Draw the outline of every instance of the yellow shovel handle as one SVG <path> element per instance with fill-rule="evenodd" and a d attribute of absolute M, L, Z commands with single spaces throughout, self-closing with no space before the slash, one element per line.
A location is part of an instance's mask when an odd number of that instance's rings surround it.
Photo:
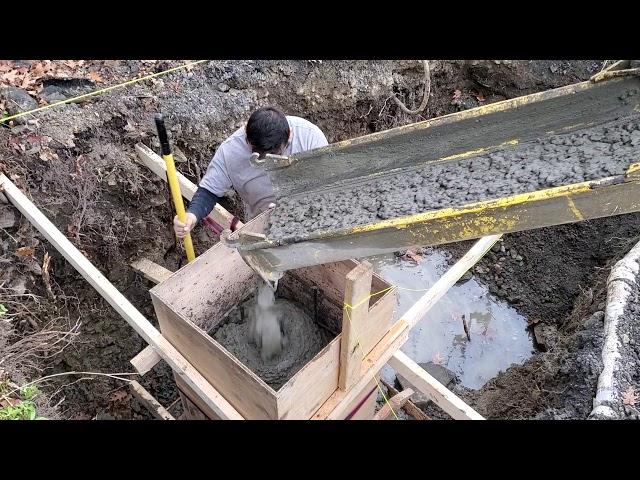
<path fill-rule="evenodd" d="M 167 172 L 167 177 L 173 201 L 179 221 L 186 223 L 186 213 L 181 193 L 174 161 L 162 115 L 158 114 L 155 119 L 161 146 L 163 159 L 165 160 Z M 190 233 L 183 238 L 184 245 L 187 255 L 189 263 L 195 259 L 195 255 Z"/>

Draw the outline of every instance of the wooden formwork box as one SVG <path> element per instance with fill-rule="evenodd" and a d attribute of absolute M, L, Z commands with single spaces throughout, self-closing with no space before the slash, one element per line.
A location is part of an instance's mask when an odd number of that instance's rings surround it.
<path fill-rule="evenodd" d="M 219 243 L 179 270 L 150 291 L 162 334 L 245 419 L 309 419 L 339 387 L 340 364 L 342 333 L 338 335 L 276 392 L 214 339 L 209 334 L 229 313 L 255 291 L 259 278 L 236 251 Z M 341 332 L 347 275 L 359 265 L 357 261 L 349 260 L 290 271 L 282 278 L 278 290 L 285 297 L 294 299 L 313 316 L 315 312 L 325 327 L 336 332 Z M 363 350 L 353 353 L 362 359 L 392 327 L 396 296 L 392 286 L 373 273 L 367 292 L 386 292 L 371 297 L 363 326 L 357 333 L 357 342 Z M 376 400 L 376 383 L 374 379 L 353 401 L 347 418 L 372 418 Z M 212 420 L 218 418 L 181 379 L 175 376 L 189 418 L 198 418 L 198 410 Z"/>

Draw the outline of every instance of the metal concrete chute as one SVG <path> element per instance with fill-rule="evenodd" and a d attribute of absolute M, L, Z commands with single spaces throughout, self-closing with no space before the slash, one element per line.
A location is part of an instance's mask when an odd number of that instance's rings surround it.
<path fill-rule="evenodd" d="M 618 62 L 609 69 L 598 74 L 591 80 L 548 91 L 520 97 L 342 142 L 286 158 L 261 158 L 251 164 L 267 171 L 279 200 L 337 191 L 437 163 L 455 163 L 467 158 L 500 150 L 506 152 L 528 142 L 560 134 L 570 133 L 624 119 L 640 117 L 640 80 L 637 68 L 628 68 L 630 63 Z M 292 237 L 269 238 L 268 229 L 272 209 L 262 214 L 259 231 L 245 232 L 241 229 L 222 241 L 237 249 L 244 259 L 264 279 L 273 282 L 286 270 L 397 251 L 408 247 L 436 245 L 478 238 L 489 235 L 526 230 L 639 211 L 640 207 L 640 182 L 637 175 L 638 163 L 629 164 L 625 174 L 610 176 L 497 198 L 488 198 L 468 204 L 334 229 L 319 229 Z"/>
<path fill-rule="evenodd" d="M 554 133 L 565 133 L 606 122 L 619 116 L 633 114 L 639 100 L 624 103 L 620 98 L 630 91 L 640 89 L 639 68 L 602 72 L 590 80 L 547 91 L 515 98 L 336 143 L 325 147 L 293 155 L 285 163 L 281 158 L 267 159 L 253 165 L 267 170 L 278 199 L 365 182 L 377 177 L 396 174 L 404 169 L 419 166 L 429 162 L 454 160 L 509 147 Z M 612 67 L 620 68 L 626 64 L 619 62 Z"/>

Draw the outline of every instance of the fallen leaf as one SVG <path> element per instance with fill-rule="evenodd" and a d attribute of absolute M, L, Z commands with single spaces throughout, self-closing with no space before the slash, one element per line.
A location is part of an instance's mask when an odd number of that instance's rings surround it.
<path fill-rule="evenodd" d="M 633 387 L 629 386 L 625 392 L 622 395 L 623 404 L 631 406 L 634 407 L 640 398 Z"/>
<path fill-rule="evenodd" d="M 1 76 L 0 77 L 0 81 L 13 85 L 17 82 L 18 76 L 19 75 L 17 71 L 18 70 L 12 70 L 5 73 Z"/>
<path fill-rule="evenodd" d="M 129 397 L 129 394 L 124 390 L 119 390 L 114 392 L 109 396 L 109 400 L 115 403 L 117 402 L 121 402 L 125 400 Z"/>
<path fill-rule="evenodd" d="M 53 151 L 50 149 L 46 147 L 44 147 L 41 151 L 39 155 L 39 158 L 44 161 L 50 161 L 59 160 L 59 156 Z"/>
<path fill-rule="evenodd" d="M 533 319 L 528 319 L 527 322 L 528 326 L 531 326 L 536 324 L 540 322 L 542 320 L 539 318 L 531 318 Z"/>
<path fill-rule="evenodd" d="M 48 296 L 53 300 L 57 299 L 56 298 L 52 290 L 51 285 L 49 272 L 50 270 L 50 262 L 51 258 L 47 252 L 44 253 L 43 263 L 41 268 L 43 281 L 45 285 L 47 292 Z"/>
<path fill-rule="evenodd" d="M 34 256 L 34 250 L 32 247 L 26 246 L 25 247 L 21 247 L 16 250 L 16 253 L 20 256 L 24 258 L 33 258 Z"/>
<path fill-rule="evenodd" d="M 42 62 L 37 62 L 33 65 L 32 70 L 32 74 L 36 77 L 42 77 L 45 73 L 45 68 Z"/>
<path fill-rule="evenodd" d="M 55 66 L 51 60 L 45 60 L 43 63 L 43 67 L 46 73 L 49 73 L 55 70 Z"/>
<path fill-rule="evenodd" d="M 9 137 L 8 142 L 8 146 L 12 149 L 18 153 L 23 153 L 26 149 L 27 148 L 23 145 L 18 137 Z"/>
<path fill-rule="evenodd" d="M 457 88 L 454 92 L 453 97 L 451 97 L 455 100 L 459 99 L 462 95 L 462 92 L 459 90 Z"/>
<path fill-rule="evenodd" d="M 63 64 L 70 68 L 74 68 L 82 66 L 85 62 L 82 60 L 78 61 L 64 61 Z"/>
<path fill-rule="evenodd" d="M 11 70 L 14 68 L 13 61 L 8 60 L 0 60 L 0 72 L 6 72 Z"/>
<path fill-rule="evenodd" d="M 76 158 L 75 165 L 75 171 L 77 175 L 81 175 L 82 173 L 82 168 L 85 163 L 90 160 L 89 156 L 85 154 L 81 154 Z"/>
<path fill-rule="evenodd" d="M 41 143 L 42 139 L 42 136 L 33 133 L 29 133 L 25 138 L 27 142 L 28 142 L 33 145 L 33 144 L 37 144 Z"/>
<path fill-rule="evenodd" d="M 480 103 L 484 102 L 486 99 L 482 93 L 476 93 L 478 94 L 473 94 L 474 96 L 478 101 Z"/>
<path fill-rule="evenodd" d="M 102 83 L 103 81 L 103 79 L 98 73 L 94 71 L 90 71 L 89 74 L 89 78 L 93 81 L 97 83 Z"/>
<path fill-rule="evenodd" d="M 171 82 L 167 84 L 167 87 L 171 89 L 174 93 L 179 93 L 181 89 L 181 85 L 177 82 Z"/>
<path fill-rule="evenodd" d="M 45 252 L 45 256 L 44 254 L 42 269 L 44 274 L 48 275 L 50 266 L 50 261 L 51 257 L 49 256 L 48 252 Z"/>
<path fill-rule="evenodd" d="M 20 85 L 22 89 L 26 89 L 30 87 L 31 85 L 35 83 L 35 79 L 28 73 L 25 73 L 25 74 Z"/>

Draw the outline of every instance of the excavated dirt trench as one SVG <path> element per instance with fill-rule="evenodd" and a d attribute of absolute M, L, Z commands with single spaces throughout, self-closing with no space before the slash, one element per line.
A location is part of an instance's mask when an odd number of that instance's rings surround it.
<path fill-rule="evenodd" d="M 398 110 L 388 94 L 395 89 L 409 106 L 420 103 L 422 70 L 419 61 L 361 62 L 245 61 L 241 62 L 211 62 L 199 68 L 102 96 L 88 103 L 67 105 L 41 113 L 36 124 L 0 129 L 0 165 L 62 231 L 83 251 L 146 317 L 156 322 L 148 293 L 151 284 L 133 272 L 129 263 L 144 256 L 174 271 L 180 266 L 184 256 L 174 241 L 170 225 L 173 217 L 165 183 L 135 163 L 133 145 L 140 141 L 157 149 L 152 124 L 152 114 L 161 109 L 169 121 L 172 137 L 184 156 L 177 154 L 178 169 L 197 182 L 218 144 L 244 121 L 255 107 L 272 103 L 291 114 L 303 116 L 318 124 L 333 142 L 479 105 L 580 81 L 599 71 L 601 61 L 520 61 L 432 61 L 432 96 L 424 115 L 411 118 Z M 597 381 L 603 285 L 611 262 L 626 252 L 640 232 L 640 215 L 623 216 L 504 236 L 505 252 L 490 252 L 474 271 L 497 295 L 508 300 L 531 321 L 548 327 L 547 345 L 524 365 L 510 368 L 480 390 L 459 392 L 484 415 L 497 418 L 565 417 L 584 418 L 588 412 Z M 38 319 L 61 318 L 66 322 L 83 321 L 78 341 L 46 364 L 46 374 L 68 371 L 131 372 L 129 360 L 143 348 L 143 341 L 39 234 L 17 215 L 16 223 L 1 231 L 2 282 L 36 296 L 45 312 Z M 147 411 L 128 395 L 121 382 L 106 378 L 79 381 L 74 377 L 49 385 L 48 392 L 57 392 L 53 400 L 65 418 L 149 418 Z M 166 406 L 178 398 L 169 368 L 162 362 L 140 381 Z M 40 264 L 46 251 L 52 256 L 51 271 L 53 299 L 48 297 L 40 271 L 14 252 L 23 245 L 32 247 L 34 260 Z M 210 233 L 200 228 L 194 235 L 196 250 L 202 252 L 216 240 Z M 470 245 L 466 242 L 447 247 L 458 256 Z M 135 67 L 135 62 L 124 62 L 119 66 L 124 72 Z M 225 206 L 239 212 L 233 198 Z"/>

